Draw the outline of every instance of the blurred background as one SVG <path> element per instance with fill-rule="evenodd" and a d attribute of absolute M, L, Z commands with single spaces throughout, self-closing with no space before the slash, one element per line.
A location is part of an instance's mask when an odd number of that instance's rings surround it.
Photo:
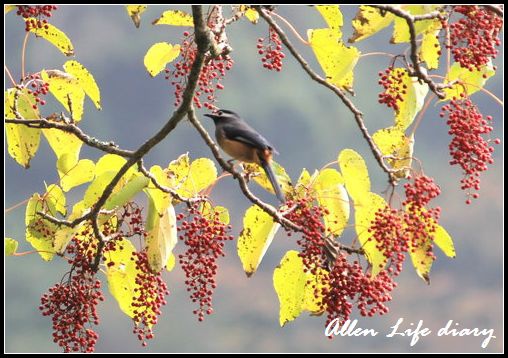
<path fill-rule="evenodd" d="M 375 329 L 381 333 L 376 337 L 337 337 L 332 340 L 324 338 L 324 317 L 301 317 L 281 328 L 278 322 L 279 303 L 272 284 L 272 272 L 286 251 L 295 248 L 294 240 L 279 232 L 255 275 L 249 279 L 243 273 L 234 242 L 227 245 L 227 256 L 219 262 L 218 287 L 214 296 L 215 313 L 199 324 L 183 284 L 182 270 L 177 266 L 166 278 L 172 293 L 155 330 L 156 337 L 144 349 L 133 334 L 130 319 L 121 312 L 110 295 L 99 308 L 101 323 L 96 330 L 101 335 L 95 352 L 501 352 L 503 348 L 503 224 L 503 143 L 495 148 L 495 162 L 482 177 L 481 197 L 469 206 L 464 205 L 465 195 L 459 188 L 460 169 L 449 165 L 447 125 L 438 115 L 440 105 L 431 105 L 416 134 L 415 154 L 423 163 L 425 172 L 441 186 L 442 194 L 436 201 L 442 208 L 442 223 L 454 240 L 457 257 L 449 260 L 438 250 L 429 286 L 418 278 L 409 261 L 400 277 L 387 315 L 366 319 L 357 316 L 360 327 Z M 218 93 L 220 107 L 237 111 L 273 143 L 281 154 L 276 159 L 296 181 L 303 167 L 313 171 L 336 159 L 340 149 L 353 148 L 366 159 L 374 190 L 379 193 L 386 188 L 386 177 L 376 164 L 350 113 L 333 93 L 312 81 L 286 51 L 282 73 L 263 70 L 256 46 L 257 38 L 268 36 L 268 27 L 262 20 L 255 26 L 243 18 L 227 29 L 235 64 L 224 80 L 225 90 Z M 154 42 L 179 43 L 186 28 L 150 25 L 168 6 L 150 6 L 142 16 L 141 29 L 136 29 L 123 6 L 59 6 L 50 21 L 66 33 L 74 44 L 77 59 L 93 74 L 101 90 L 103 110 L 98 112 L 88 99 L 80 128 L 101 140 L 111 140 L 126 149 L 135 149 L 163 125 L 173 110 L 173 90 L 162 75 L 151 79 L 143 65 L 143 56 Z M 51 321 L 38 312 L 40 295 L 61 278 L 68 267 L 59 257 L 46 264 L 36 254 L 20 257 L 7 257 L 4 266 L 5 352 L 59 352 L 51 338 Z M 24 170 L 9 157 L 5 146 L 5 207 L 9 208 L 36 193 L 44 193 L 44 184 L 57 182 L 54 155 L 44 138 L 29 170 Z M 355 70 L 355 104 L 364 112 L 366 124 L 371 133 L 392 123 L 393 112 L 376 102 L 379 91 L 377 72 L 389 66 L 389 57 L 369 56 L 360 60 Z M 192 158 L 213 157 L 189 122 L 183 122 L 145 158 L 147 166 L 155 164 L 165 165 L 186 151 Z M 20 18 L 13 11 L 5 16 L 5 62 L 15 78 L 19 78 L 24 27 Z M 243 211 L 251 205 L 230 178 L 219 182 L 213 193 L 215 203 L 230 208 L 235 236 L 241 231 Z M 53 46 L 44 40 L 29 37 L 26 64 L 27 71 L 36 72 L 42 69 L 59 69 L 67 59 Z M 325 27 L 325 23 L 316 10 L 306 6 L 279 6 L 278 10 L 304 37 L 307 29 Z M 437 337 L 437 332 L 450 319 L 461 328 L 495 329 L 495 337 L 485 349 L 481 349 L 482 337 Z M 406 50 L 407 45 L 389 45 L 392 26 L 355 45 L 364 53 L 383 51 L 398 54 Z M 420 321 L 434 332 L 411 347 L 409 337 L 385 338 L 398 318 L 404 318 L 404 328 L 412 328 Z M 20 240 L 20 252 L 31 247 L 24 241 L 24 205 L 5 214 L 5 236 Z M 483 114 L 494 116 L 494 137 L 503 137 L 502 108 L 488 96 L 478 92 L 472 96 Z M 503 99 L 503 52 L 500 48 L 497 73 L 484 87 Z M 312 52 L 287 31 L 290 38 L 317 72 L 321 72 Z M 357 6 L 343 6 L 345 39 L 352 34 L 351 20 L 356 12 Z M 81 157 L 95 160 L 102 154 L 83 146 Z M 68 202 L 75 202 L 84 193 L 81 187 L 68 194 Z M 252 189 L 264 199 L 275 203 L 276 199 L 252 184 Z M 48 101 L 47 113 L 62 110 L 54 101 Z M 199 112 L 208 131 L 214 126 Z M 345 232 L 345 240 L 351 240 L 353 232 Z M 11 84 L 4 77 L 4 86 Z"/>

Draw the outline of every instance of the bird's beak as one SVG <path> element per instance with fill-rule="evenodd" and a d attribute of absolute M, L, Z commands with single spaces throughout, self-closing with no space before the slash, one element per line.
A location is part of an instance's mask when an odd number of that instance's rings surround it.
<path fill-rule="evenodd" d="M 209 118 L 215 119 L 219 116 L 212 114 L 204 114 L 204 116 L 211 117 Z"/>

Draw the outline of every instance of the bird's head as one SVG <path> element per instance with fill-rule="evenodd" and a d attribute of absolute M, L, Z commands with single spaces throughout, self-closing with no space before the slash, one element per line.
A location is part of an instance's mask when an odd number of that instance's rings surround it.
<path fill-rule="evenodd" d="M 224 122 L 235 120 L 238 120 L 240 117 L 234 112 L 230 110 L 222 109 L 218 109 L 218 110 L 214 112 L 211 114 L 205 114 L 203 115 L 213 119 L 215 123 Z"/>

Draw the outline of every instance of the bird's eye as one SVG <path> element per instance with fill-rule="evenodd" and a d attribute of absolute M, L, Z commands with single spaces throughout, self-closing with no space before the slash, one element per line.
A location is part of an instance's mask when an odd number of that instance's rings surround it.
<path fill-rule="evenodd" d="M 223 114 L 223 112 L 222 111 L 218 111 L 217 114 L 217 115 L 222 116 Z"/>

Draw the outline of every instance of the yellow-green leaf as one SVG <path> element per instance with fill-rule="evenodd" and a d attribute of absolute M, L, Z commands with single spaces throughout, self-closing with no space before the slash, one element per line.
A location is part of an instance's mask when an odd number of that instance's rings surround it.
<path fill-rule="evenodd" d="M 331 168 L 327 168 L 321 171 L 320 171 L 313 184 L 313 187 L 316 193 L 316 197 L 320 206 L 328 210 L 328 214 L 324 215 L 324 220 L 327 233 L 330 233 L 334 236 L 340 236 L 348 223 L 350 212 L 348 195 L 344 187 L 344 180 L 341 175 L 337 170 Z"/>
<path fill-rule="evenodd" d="M 79 225 L 75 228 L 68 227 L 66 226 L 62 226 L 57 229 L 54 235 L 55 235 L 53 244 L 53 248 L 56 252 L 60 254 L 64 252 L 68 244 L 76 233 L 83 225 Z"/>
<path fill-rule="evenodd" d="M 126 9 L 129 15 L 133 21 L 137 29 L 138 28 L 139 28 L 141 20 L 141 19 L 140 15 L 146 10 L 147 6 L 148 5 L 126 5 Z"/>
<path fill-rule="evenodd" d="M 471 72 L 466 68 L 461 67 L 459 63 L 453 63 L 445 79 L 445 83 L 451 83 L 457 81 L 457 83 L 450 87 L 443 90 L 446 96 L 442 101 L 454 99 L 454 97 L 461 98 L 461 93 L 470 96 L 474 93 L 482 89 L 488 79 L 496 73 L 490 60 L 489 63 L 485 65 L 479 70 L 475 69 Z"/>
<path fill-rule="evenodd" d="M 343 18 L 342 14 L 338 5 L 317 5 L 316 8 L 321 15 L 322 15 L 326 22 L 329 28 L 335 31 L 339 39 L 342 35 L 341 28 L 343 25 Z"/>
<path fill-rule="evenodd" d="M 410 33 L 409 28 L 405 19 L 400 17 L 395 17 L 393 36 L 391 40 L 392 43 L 398 43 L 409 42 L 410 38 Z M 402 5 L 402 9 L 408 12 L 413 15 L 423 15 L 431 12 L 437 9 L 441 5 Z M 416 35 L 418 35 L 432 27 L 438 26 L 441 20 L 437 19 L 424 20 L 415 22 L 415 27 Z"/>
<path fill-rule="evenodd" d="M 77 121 L 81 120 L 83 114 L 84 106 L 85 93 L 74 76 L 58 70 L 49 70 L 45 71 L 41 71 L 41 78 L 49 84 L 49 90 L 53 95 L 64 107 L 67 111 L 72 112 L 73 119 L 77 122 Z"/>
<path fill-rule="evenodd" d="M 54 129 L 43 129 L 42 131 L 50 146 L 53 150 L 58 160 L 62 155 L 68 155 L 67 160 L 71 163 L 77 163 L 79 159 L 79 155 L 83 142 L 73 134 L 65 132 L 61 130 L 53 128 Z"/>
<path fill-rule="evenodd" d="M 216 219 L 220 220 L 223 224 L 228 225 L 230 221 L 229 210 L 222 206 L 217 206 L 213 207 L 209 202 L 202 202 L 199 209 L 203 217 L 207 218 L 208 220 L 212 221 Z"/>
<path fill-rule="evenodd" d="M 244 170 L 249 173 L 252 177 L 254 181 L 266 190 L 273 194 L 274 190 L 271 183 L 262 167 L 257 164 L 253 163 L 243 163 Z M 284 167 L 274 161 L 271 162 L 272 169 L 281 187 L 283 193 L 288 194 L 292 189 L 292 185 L 291 180 Z"/>
<path fill-rule="evenodd" d="M 374 141 L 384 156 L 390 156 L 387 160 L 388 164 L 394 169 L 402 169 L 394 174 L 399 178 L 405 178 L 409 173 L 409 168 L 411 167 L 414 144 L 414 134 L 410 137 L 406 137 L 403 131 L 398 127 L 387 127 L 389 128 L 380 129 L 372 135 Z"/>
<path fill-rule="evenodd" d="M 61 187 L 66 192 L 75 187 L 90 181 L 95 177 L 95 166 L 94 162 L 88 159 L 80 160 L 75 164 L 73 155 L 64 154 L 57 160 L 57 169 L 59 174 Z"/>
<path fill-rule="evenodd" d="M 74 56 L 74 49 L 72 44 L 70 40 L 65 33 L 60 30 L 52 24 L 47 23 L 44 27 L 40 28 L 35 27 L 30 29 L 30 32 L 34 33 L 38 37 L 42 37 L 55 46 L 66 56 Z M 37 21 L 38 20 L 30 17 L 27 21 L 33 20 Z"/>
<path fill-rule="evenodd" d="M 161 25 L 184 26 L 193 26 L 193 16 L 183 11 L 177 10 L 168 10 L 163 12 L 161 16 L 157 19 L 152 22 L 152 24 L 157 25 Z"/>
<path fill-rule="evenodd" d="M 107 210 L 111 210 L 118 207 L 122 206 L 131 200 L 135 195 L 139 193 L 145 188 L 146 188 L 150 180 L 150 179 L 142 175 L 131 177 L 121 188 L 121 189 L 114 193 L 109 197 L 103 207 Z"/>
<path fill-rule="evenodd" d="M 28 201 L 25 214 L 26 234 L 26 239 L 45 261 L 49 261 L 53 258 L 54 254 L 53 244 L 54 234 L 56 231 L 55 225 L 41 217 L 37 212 L 44 212 L 44 199 L 36 192 Z"/>
<path fill-rule="evenodd" d="M 146 241 L 147 254 L 150 267 L 154 272 L 159 272 L 166 264 L 173 249 L 177 242 L 177 235 L 176 214 L 173 206 L 169 205 L 161 217 L 157 215 L 153 226 L 149 232 Z"/>
<path fill-rule="evenodd" d="M 170 62 L 177 58 L 180 53 L 180 45 L 172 45 L 168 43 L 164 42 L 160 42 L 151 46 L 145 55 L 144 59 L 144 63 L 145 67 L 151 76 L 154 77 L 162 71 L 166 66 Z"/>
<path fill-rule="evenodd" d="M 377 9 L 370 6 L 361 5 L 358 12 L 352 22 L 354 32 L 352 37 L 347 41 L 351 43 L 363 40 L 375 34 L 386 27 L 391 24 L 395 16 L 391 13 L 387 12 L 383 14 Z"/>
<path fill-rule="evenodd" d="M 83 204 L 84 202 L 85 207 L 89 207 L 93 206 L 102 194 L 107 185 L 108 185 L 117 173 L 116 171 L 112 170 L 96 175 L 95 178 L 88 187 L 84 195 Z"/>
<path fill-rule="evenodd" d="M 5 238 L 4 243 L 4 248 L 5 256 L 10 256 L 15 255 L 18 247 L 18 242 L 15 240 L 11 238 Z"/>
<path fill-rule="evenodd" d="M 360 51 L 354 47 L 347 47 L 337 35 L 336 31 L 327 27 L 326 29 L 318 29 L 308 30 L 308 37 L 310 45 L 317 59 L 325 74 L 327 81 L 339 87 L 350 90 L 353 86 L 353 70 L 360 56 Z"/>
<path fill-rule="evenodd" d="M 71 75 L 75 78 L 78 84 L 83 90 L 88 97 L 92 100 L 97 109 L 101 110 L 100 97 L 100 90 L 93 76 L 83 65 L 78 62 L 74 60 L 71 60 L 66 62 L 63 66 L 66 72 Z"/>
<path fill-rule="evenodd" d="M 424 32 L 419 54 L 421 58 L 426 64 L 428 69 L 437 69 L 439 66 L 439 60 L 441 52 L 441 46 L 438 37 L 441 27 L 441 23 L 439 22 L 429 28 L 425 33 Z"/>
<path fill-rule="evenodd" d="M 208 187 L 216 181 L 217 177 L 217 170 L 215 165 L 213 161 L 207 158 L 198 158 L 192 162 L 189 168 L 188 173 L 186 179 L 180 188 L 176 191 L 184 197 L 192 197 L 199 193 L 202 190 Z"/>
<path fill-rule="evenodd" d="M 376 247 L 376 241 L 372 239 L 371 240 L 373 233 L 368 231 L 375 217 L 375 215 L 378 210 L 387 206 L 386 201 L 380 196 L 374 193 L 370 192 L 359 197 L 359 201 L 355 199 L 354 205 L 355 215 L 355 229 L 357 234 L 358 240 L 365 252 L 367 259 L 372 266 L 372 277 L 375 277 L 384 267 L 386 263 L 386 258 L 381 250 Z"/>
<path fill-rule="evenodd" d="M 259 19 L 259 13 L 254 9 L 250 7 L 248 8 L 247 8 L 245 12 L 245 17 L 252 23 L 256 25 Z"/>
<path fill-rule="evenodd" d="M 162 215 L 171 202 L 171 198 L 170 194 L 160 190 L 150 181 L 147 188 L 144 189 L 144 191 L 150 198 L 153 202 L 153 204 L 158 215 Z M 163 186 L 170 187 L 170 182 L 165 172 L 160 166 L 157 165 L 150 168 L 150 172 L 155 178 L 158 183 Z"/>
<path fill-rule="evenodd" d="M 113 171 L 118 172 L 121 168 L 126 162 L 126 159 L 118 155 L 114 154 L 106 154 L 99 158 L 96 164 L 96 177 L 104 173 L 109 171 Z"/>
<path fill-rule="evenodd" d="M 8 153 L 17 163 L 26 168 L 29 168 L 31 159 L 36 153 L 39 147 L 41 130 L 36 128 L 30 128 L 24 125 L 16 124 L 6 124 L 5 128 L 7 140 Z M 5 91 L 5 118 L 14 119 L 16 118 L 14 111 L 16 91 L 18 91 L 17 108 L 18 114 L 24 119 L 39 119 L 39 114 L 38 110 L 33 108 L 36 102 L 33 94 L 28 94 L 26 89 L 18 90 L 12 88 Z"/>
<path fill-rule="evenodd" d="M 344 180 L 345 185 L 348 193 L 355 202 L 364 196 L 370 193 L 370 180 L 367 167 L 361 155 L 351 149 L 343 149 L 338 156 L 338 161 Z"/>
<path fill-rule="evenodd" d="M 49 208 L 51 215 L 56 216 L 57 212 L 66 217 L 67 210 L 66 209 L 66 201 L 65 194 L 59 186 L 55 184 L 52 184 L 47 187 L 44 197 Z"/>
<path fill-rule="evenodd" d="M 243 219 L 243 229 L 238 240 L 237 251 L 247 276 L 251 276 L 257 269 L 263 257 L 271 243 L 276 233 L 280 227 L 280 224 L 276 223 L 271 216 L 254 204 L 246 212 Z"/>
<path fill-rule="evenodd" d="M 318 173 L 318 171 L 315 171 L 314 176 L 311 177 L 311 176 L 307 169 L 303 168 L 301 173 L 294 188 L 296 198 L 303 198 L 308 196 L 308 192 L 311 188 L 311 182 L 314 180 Z"/>
<path fill-rule="evenodd" d="M 452 238 L 449 234 L 441 225 L 437 225 L 436 230 L 434 234 L 434 242 L 443 252 L 447 257 L 455 258 L 456 254 Z"/>

